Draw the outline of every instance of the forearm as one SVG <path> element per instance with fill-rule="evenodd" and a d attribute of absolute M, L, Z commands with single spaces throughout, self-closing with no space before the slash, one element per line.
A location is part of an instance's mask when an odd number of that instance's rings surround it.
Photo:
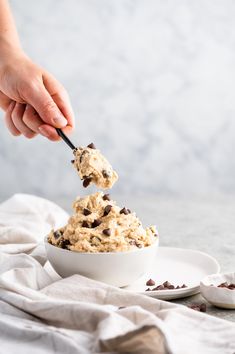
<path fill-rule="evenodd" d="M 8 56 L 15 52 L 22 52 L 22 50 L 17 32 L 13 17 L 11 13 L 9 5 L 7 0 L 0 0 L 0 62 L 1 62 L 5 61 Z"/>

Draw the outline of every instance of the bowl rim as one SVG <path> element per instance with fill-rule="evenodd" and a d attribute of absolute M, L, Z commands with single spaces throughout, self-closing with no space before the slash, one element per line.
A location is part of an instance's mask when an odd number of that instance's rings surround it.
<path fill-rule="evenodd" d="M 44 238 L 44 244 L 47 244 L 50 248 L 50 246 L 60 251 L 72 253 L 80 255 L 100 255 L 98 256 L 105 255 L 111 255 L 137 253 L 147 249 L 148 249 L 160 246 L 159 245 L 159 236 L 156 237 L 156 239 L 153 244 L 150 245 L 146 247 L 136 249 L 136 250 L 123 251 L 111 252 L 81 252 L 65 249 L 58 247 L 48 242 L 47 237 L 48 239 L 48 235 L 47 234 Z"/>

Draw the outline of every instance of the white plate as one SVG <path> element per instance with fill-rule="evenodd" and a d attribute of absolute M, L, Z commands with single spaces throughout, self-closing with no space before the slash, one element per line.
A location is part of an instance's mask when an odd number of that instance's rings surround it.
<path fill-rule="evenodd" d="M 206 275 L 218 273 L 220 269 L 219 263 L 211 256 L 205 253 L 198 251 L 187 249 L 164 247 L 159 247 L 156 256 L 152 271 L 149 272 L 130 285 L 123 289 L 139 293 L 158 298 L 159 299 L 170 300 L 189 296 L 200 292 L 200 282 Z M 180 289 L 151 291 L 144 291 L 149 287 L 145 284 L 150 278 L 154 280 L 156 284 L 155 286 L 162 284 L 163 282 L 167 280 L 175 286 L 186 284 L 187 288 Z"/>

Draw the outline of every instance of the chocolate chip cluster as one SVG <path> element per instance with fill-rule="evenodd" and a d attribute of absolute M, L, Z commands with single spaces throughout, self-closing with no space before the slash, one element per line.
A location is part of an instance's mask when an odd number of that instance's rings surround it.
<path fill-rule="evenodd" d="M 221 288 L 226 288 L 230 290 L 235 290 L 235 285 L 234 283 L 230 283 L 230 285 L 228 282 L 224 282 L 220 284 L 216 287 Z M 212 283 L 211 286 L 214 286 Z"/>
<path fill-rule="evenodd" d="M 184 284 L 181 286 L 177 285 L 177 286 L 172 285 L 169 281 L 166 281 L 161 284 L 153 288 L 147 288 L 145 291 L 163 290 L 167 290 L 180 289 L 188 287 Z M 150 286 L 152 287 L 156 285 L 154 280 L 150 279 L 146 282 L 147 287 L 148 286 Z"/>

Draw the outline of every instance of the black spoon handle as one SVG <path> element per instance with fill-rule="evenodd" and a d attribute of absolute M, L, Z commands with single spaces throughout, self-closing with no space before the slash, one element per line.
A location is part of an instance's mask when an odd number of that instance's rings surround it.
<path fill-rule="evenodd" d="M 56 129 L 56 130 L 58 134 L 64 141 L 72 150 L 75 150 L 76 148 L 66 135 L 65 135 L 61 129 L 57 128 Z"/>

